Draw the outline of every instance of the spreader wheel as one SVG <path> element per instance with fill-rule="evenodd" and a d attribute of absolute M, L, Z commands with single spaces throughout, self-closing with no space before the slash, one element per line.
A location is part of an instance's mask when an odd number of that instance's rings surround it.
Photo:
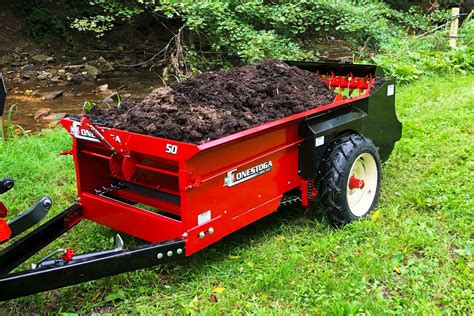
<path fill-rule="evenodd" d="M 373 210 L 378 201 L 380 186 L 381 163 L 378 152 L 374 144 L 360 135 L 353 134 L 340 138 L 330 146 L 322 165 L 322 174 L 319 191 L 321 192 L 321 197 L 335 226 L 340 226 L 359 219 L 366 216 L 369 212 Z"/>

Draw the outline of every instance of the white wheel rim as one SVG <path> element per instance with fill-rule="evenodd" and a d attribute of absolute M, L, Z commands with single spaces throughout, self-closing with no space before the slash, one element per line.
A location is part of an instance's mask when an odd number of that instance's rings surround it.
<path fill-rule="evenodd" d="M 377 165 L 373 156 L 368 153 L 363 153 L 356 158 L 351 168 L 347 183 L 347 199 L 348 205 L 352 214 L 358 217 L 364 216 L 370 209 L 375 198 L 378 182 L 378 172 Z M 364 182 L 359 182 L 360 186 L 355 188 L 354 183 L 358 184 L 357 179 Z M 350 177 L 354 177 L 352 183 Z"/>

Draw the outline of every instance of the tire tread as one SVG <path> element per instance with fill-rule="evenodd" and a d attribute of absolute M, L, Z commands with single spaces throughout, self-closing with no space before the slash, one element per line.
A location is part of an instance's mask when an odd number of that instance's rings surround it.
<path fill-rule="evenodd" d="M 347 224 L 352 220 L 348 215 L 343 204 L 341 203 L 344 193 L 342 189 L 346 184 L 342 183 L 344 176 L 344 171 L 349 163 L 351 158 L 358 149 L 362 146 L 370 146 L 374 148 L 376 153 L 376 148 L 372 142 L 357 134 L 350 134 L 339 138 L 330 146 L 322 163 L 322 169 L 319 185 L 319 190 L 323 203 L 328 210 L 328 214 L 334 226 L 341 226 Z M 378 153 L 375 161 L 379 162 Z"/>

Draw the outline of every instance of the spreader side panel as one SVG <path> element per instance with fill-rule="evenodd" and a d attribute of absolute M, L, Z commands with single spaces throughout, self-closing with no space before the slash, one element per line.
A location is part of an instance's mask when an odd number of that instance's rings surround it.
<path fill-rule="evenodd" d="M 189 232 L 188 241 L 186 250 L 188 254 L 192 253 L 244 226 L 276 210 L 283 194 L 300 186 L 300 179 L 298 175 L 298 145 L 301 141 L 298 135 L 297 124 L 290 124 L 285 127 L 239 142 L 231 143 L 225 146 L 201 152 L 186 163 L 187 168 L 194 176 L 200 178 L 200 185 L 185 192 L 182 196 L 182 205 L 186 210 L 182 219 Z"/>

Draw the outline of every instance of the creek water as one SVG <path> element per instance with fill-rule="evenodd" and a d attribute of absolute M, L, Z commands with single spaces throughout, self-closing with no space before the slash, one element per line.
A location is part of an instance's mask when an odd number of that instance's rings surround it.
<path fill-rule="evenodd" d="M 8 111 L 14 105 L 12 119 L 13 124 L 20 126 L 23 130 L 34 132 L 57 124 L 57 120 L 48 120 L 42 119 L 34 120 L 35 113 L 40 109 L 49 109 L 51 116 L 60 116 L 65 113 L 73 115 L 81 113 L 85 100 L 94 103 L 100 106 L 107 106 L 103 100 L 108 96 L 97 91 L 98 86 L 108 84 L 108 89 L 114 91 L 118 89 L 121 96 L 128 96 L 132 99 L 140 99 L 147 95 L 152 88 L 162 85 L 162 80 L 158 75 L 152 72 L 144 70 L 131 72 L 124 75 L 114 75 L 102 78 L 93 82 L 84 81 L 81 85 L 70 84 L 65 86 L 61 85 L 53 84 L 44 85 L 40 83 L 28 81 L 20 82 L 16 82 L 12 80 L 6 80 L 7 94 L 6 104 L 3 118 L 5 127 Z M 55 91 L 64 91 L 62 95 L 52 100 L 45 99 L 44 96 Z"/>

